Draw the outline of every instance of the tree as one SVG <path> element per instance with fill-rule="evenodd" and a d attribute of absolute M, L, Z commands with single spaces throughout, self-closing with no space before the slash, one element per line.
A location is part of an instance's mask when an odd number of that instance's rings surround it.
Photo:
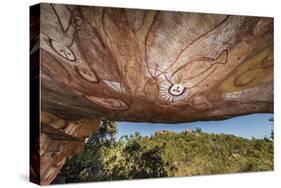
<path fill-rule="evenodd" d="M 74 156 L 66 162 L 64 166 L 56 178 L 52 183 L 67 183 L 71 182 L 92 181 L 97 181 L 102 180 L 106 177 L 108 177 L 108 172 L 104 164 L 103 153 L 105 149 L 113 147 L 116 143 L 115 136 L 117 132 L 116 128 L 116 124 L 114 121 L 104 120 L 103 119 L 100 129 L 95 133 L 88 138 L 84 151 L 80 155 Z"/>
<path fill-rule="evenodd" d="M 145 144 L 142 143 L 142 138 L 140 134 L 136 132 L 134 135 L 126 136 L 121 139 L 117 142 L 115 136 L 117 132 L 116 127 L 116 123 L 112 121 L 104 120 L 98 132 L 89 137 L 86 144 L 85 151 L 80 154 L 67 161 L 65 165 L 53 183 L 61 183 L 93 181 L 115 180 L 128 179 L 148 178 L 153 177 L 164 177 L 168 175 L 165 169 L 165 163 L 162 157 L 163 156 L 164 146 L 156 146 L 148 149 Z"/>
<path fill-rule="evenodd" d="M 202 132 L 202 128 L 198 128 L 198 126 L 195 130 L 195 132 L 200 133 Z"/>
<path fill-rule="evenodd" d="M 167 165 L 163 159 L 163 154 L 165 147 L 165 145 L 160 145 L 162 146 L 156 145 L 155 147 L 147 149 L 145 145 L 141 143 L 142 137 L 137 132 L 135 135 L 131 135 L 129 139 L 126 140 L 127 144 L 123 151 L 123 153 L 127 162 L 126 166 L 127 165 L 129 169 L 128 176 L 129 179 L 151 178 L 154 177 L 166 177 L 168 174 L 165 169 L 166 164 Z"/>
<path fill-rule="evenodd" d="M 272 129 L 270 135 L 270 137 L 273 141 L 274 139 L 274 129 Z M 269 120 L 271 122 L 272 122 L 273 125 L 274 119 L 272 116 Z"/>
<path fill-rule="evenodd" d="M 274 139 L 274 130 L 272 128 L 270 137 L 273 141 Z"/>
<path fill-rule="evenodd" d="M 105 120 L 103 120 L 100 128 L 97 132 L 91 135 L 88 139 L 86 144 L 89 145 L 94 145 L 101 146 L 104 144 L 108 145 L 117 143 L 116 142 L 115 137 L 117 133 L 116 125 L 117 127 L 117 125 L 115 121 Z"/>

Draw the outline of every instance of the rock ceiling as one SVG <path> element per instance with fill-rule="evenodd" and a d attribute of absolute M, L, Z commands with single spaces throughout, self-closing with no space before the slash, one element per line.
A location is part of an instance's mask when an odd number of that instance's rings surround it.
<path fill-rule="evenodd" d="M 273 112 L 273 18 L 192 13 L 140 10 L 49 4 L 41 4 L 40 43 L 42 109 L 67 119 L 73 119 L 103 117 L 116 120 L 135 121 L 162 122 L 172 123 L 214 119 L 222 119 L 243 114 L 263 112 Z"/>

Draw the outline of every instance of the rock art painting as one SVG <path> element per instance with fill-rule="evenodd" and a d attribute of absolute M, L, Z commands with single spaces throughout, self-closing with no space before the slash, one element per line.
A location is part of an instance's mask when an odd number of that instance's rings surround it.
<path fill-rule="evenodd" d="M 175 101 L 181 100 L 188 96 L 189 91 L 188 90 L 187 88 L 180 84 L 176 84 L 165 82 L 164 81 L 161 85 L 161 94 L 164 99 L 172 102 Z"/>
<path fill-rule="evenodd" d="M 50 22 L 42 25 L 42 28 L 40 28 L 41 40 L 41 45 L 48 51 L 57 57 L 62 59 L 63 61 L 70 62 L 77 62 L 77 58 L 78 54 L 75 53 L 73 48 L 75 48 L 74 39 L 76 33 L 80 23 L 76 20 L 80 19 L 82 22 L 81 18 L 78 18 L 77 14 L 74 14 L 65 4 L 64 6 L 53 4 L 55 5 L 45 5 L 41 10 L 43 14 L 42 15 L 47 17 L 42 19 L 49 19 Z M 53 33 L 47 32 L 52 29 L 54 29 L 59 32 Z"/>
<path fill-rule="evenodd" d="M 83 79 L 84 79 L 89 82 L 95 83 L 99 81 L 97 75 L 96 77 L 96 73 L 92 70 L 91 69 L 89 66 L 85 65 L 81 65 L 79 66 L 75 66 L 75 70 L 78 75 Z"/>
<path fill-rule="evenodd" d="M 263 84 L 255 87 L 249 88 L 243 90 L 224 93 L 223 97 L 225 100 L 232 101 L 243 101 L 248 102 L 252 101 L 261 102 L 270 102 L 271 98 L 273 95 L 273 87 L 272 85 L 267 83 L 268 84 Z"/>
<path fill-rule="evenodd" d="M 49 38 L 49 43 L 52 49 L 60 56 L 65 59 L 69 61 L 74 62 L 76 61 L 76 57 L 71 49 L 63 44 L 54 40 L 50 39 Z"/>
<path fill-rule="evenodd" d="M 111 98 L 106 98 L 90 96 L 86 96 L 87 99 L 92 102 L 103 107 L 114 110 L 126 110 L 128 107 L 126 103 L 119 99 Z"/>
<path fill-rule="evenodd" d="M 233 103 L 249 104 L 242 113 L 267 112 L 273 112 L 273 18 L 176 12 L 149 10 L 142 10 L 51 4 L 41 4 L 41 10 L 40 46 L 42 69 L 42 108 L 55 114 L 68 119 L 73 117 L 92 118 L 100 115 L 119 120 L 153 121 L 155 117 L 158 121 L 169 122 L 180 122 L 217 118 L 216 109 L 224 109 L 229 118 L 234 111 L 226 107 L 236 108 Z M 252 108 L 251 104 L 257 102 L 259 107 Z M 70 108 L 74 110 L 61 110 Z"/>
<path fill-rule="evenodd" d="M 108 80 L 104 80 L 102 81 L 114 90 L 120 93 L 123 93 L 123 89 L 122 88 L 121 83 L 113 81 Z"/>
<path fill-rule="evenodd" d="M 196 87 L 206 80 L 207 81 L 208 81 L 208 77 L 212 75 L 215 71 L 216 69 L 216 65 L 220 64 L 223 65 L 227 62 L 227 57 L 228 55 L 227 50 L 225 50 L 215 59 L 214 59 L 206 57 L 202 57 L 189 62 L 183 66 L 178 68 L 172 75 L 170 79 L 167 79 L 167 78 L 164 72 L 165 77 L 169 83 L 165 82 L 162 83 L 161 88 L 162 94 L 164 99 L 166 99 L 170 101 L 176 101 L 181 100 L 187 97 L 189 92 L 192 88 Z M 198 71 L 193 71 L 196 70 Z"/>

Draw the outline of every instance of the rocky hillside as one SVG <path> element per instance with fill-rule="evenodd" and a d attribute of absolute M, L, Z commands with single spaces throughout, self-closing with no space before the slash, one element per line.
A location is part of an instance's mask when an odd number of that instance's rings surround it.
<path fill-rule="evenodd" d="M 176 176 L 187 176 L 232 173 L 267 171 L 273 170 L 273 141 L 270 139 L 247 139 L 231 135 L 204 133 L 199 129 L 195 131 L 186 131 L 179 133 L 164 131 L 159 132 L 149 137 L 141 137 L 137 132 L 135 135 L 125 136 L 118 141 L 114 140 L 114 131 L 110 133 L 109 139 L 103 139 L 106 137 L 100 137 L 98 132 L 92 136 L 86 146 L 85 151 L 78 155 L 67 161 L 65 165 L 53 183 L 68 183 L 73 182 L 96 181 L 117 180 L 146 178 Z"/>

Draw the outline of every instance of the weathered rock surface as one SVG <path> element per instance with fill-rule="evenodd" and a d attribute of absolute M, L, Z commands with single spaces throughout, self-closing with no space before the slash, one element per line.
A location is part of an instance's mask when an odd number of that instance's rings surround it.
<path fill-rule="evenodd" d="M 48 185 L 54 180 L 57 175 L 67 159 L 72 156 L 78 154 L 83 150 L 84 146 L 85 139 L 95 132 L 99 128 L 101 121 L 100 119 L 96 119 L 92 120 L 88 119 L 87 120 L 83 119 L 78 121 L 71 121 L 67 123 L 62 119 L 50 113 L 44 111 L 41 114 L 41 123 L 39 155 L 40 167 L 36 167 L 40 169 L 40 184 L 44 185 Z"/>
<path fill-rule="evenodd" d="M 69 122 L 67 126 L 64 130 L 65 133 L 72 136 L 81 138 L 85 139 L 89 137 L 92 133 L 96 132 L 100 126 L 101 120 L 97 118 L 95 119 L 82 119 L 78 121 L 73 121 Z"/>
<path fill-rule="evenodd" d="M 42 185 L 46 185 L 53 181 L 60 169 L 61 169 L 67 158 L 73 155 L 78 154 L 83 150 L 84 144 L 83 140 L 78 138 L 73 137 L 64 133 L 63 131 L 56 129 L 51 126 L 44 124 L 41 125 L 40 148 L 40 182 Z"/>
<path fill-rule="evenodd" d="M 42 111 L 41 114 L 41 123 L 51 126 L 57 129 L 64 129 L 66 127 L 66 123 L 63 119 L 58 117 L 53 114 L 49 113 L 45 111 Z"/>
<path fill-rule="evenodd" d="M 171 123 L 213 119 L 222 119 L 239 115 L 260 112 L 273 112 L 273 18 L 222 15 L 142 10 L 135 10 L 49 4 L 42 4 L 41 9 L 41 31 L 40 35 L 42 86 L 42 109 L 53 113 L 65 119 L 74 119 L 104 117 L 118 120 L 156 122 L 166 122 Z"/>

